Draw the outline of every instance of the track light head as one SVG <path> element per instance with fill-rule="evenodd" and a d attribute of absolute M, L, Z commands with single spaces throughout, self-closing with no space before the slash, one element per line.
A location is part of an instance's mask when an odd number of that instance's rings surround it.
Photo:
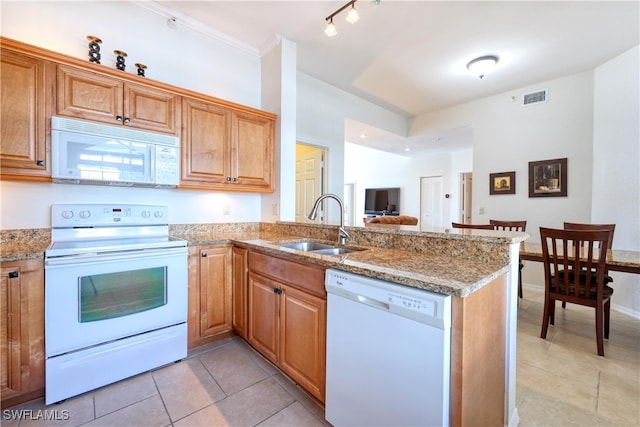
<path fill-rule="evenodd" d="M 330 37 L 334 36 L 338 33 L 337 32 L 336 28 L 333 22 L 333 17 L 329 18 L 327 25 L 325 29 L 325 34 Z"/>
<path fill-rule="evenodd" d="M 352 24 L 359 20 L 359 16 L 357 11 L 355 8 L 355 4 L 353 3 L 352 2 L 351 7 L 346 17 L 346 21 Z"/>

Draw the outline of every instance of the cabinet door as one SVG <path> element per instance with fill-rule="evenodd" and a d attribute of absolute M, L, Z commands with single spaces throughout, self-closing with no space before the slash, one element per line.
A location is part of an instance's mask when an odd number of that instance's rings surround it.
<path fill-rule="evenodd" d="M 136 128 L 172 134 L 177 134 L 178 129 L 180 106 L 180 98 L 176 94 L 141 85 L 130 83 L 125 83 L 124 88 L 124 118 L 125 124 Z"/>
<path fill-rule="evenodd" d="M 190 348 L 195 347 L 214 341 L 216 336 L 232 330 L 232 305 L 231 246 L 201 246 L 199 247 L 191 247 L 189 251 L 189 278 L 188 301 L 188 344 Z"/>
<path fill-rule="evenodd" d="M 238 180 L 234 183 L 248 190 L 253 188 L 257 191 L 273 191 L 272 183 L 274 136 L 274 121 L 257 115 L 235 111 L 233 115 L 231 162 L 231 176 Z"/>
<path fill-rule="evenodd" d="M 324 402 L 325 386 L 325 358 L 326 336 L 326 300 L 317 297 L 289 286 L 285 286 L 281 298 L 280 320 L 281 324 L 280 353 L 280 367 L 289 376 L 322 402 Z"/>
<path fill-rule="evenodd" d="M 182 109 L 183 118 L 181 184 L 183 186 L 197 186 L 226 185 L 228 176 L 230 178 L 229 161 L 230 113 L 228 109 L 210 103 L 184 98 Z"/>
<path fill-rule="evenodd" d="M 249 311 L 248 316 L 249 320 L 248 337 L 249 343 L 271 361 L 277 365 L 280 335 L 279 334 L 280 323 L 279 316 L 279 295 L 277 293 L 281 286 L 279 283 L 250 271 L 249 276 Z"/>
<path fill-rule="evenodd" d="M 59 64 L 57 78 L 57 115 L 90 120 L 115 125 L 123 125 L 135 128 L 171 134 L 177 134 L 179 120 L 179 96 L 170 92 L 129 82 L 113 77 L 90 71 L 66 66 Z"/>
<path fill-rule="evenodd" d="M 124 85 L 123 81 L 97 73 L 67 66 L 59 65 L 57 75 L 57 102 L 56 113 L 59 115 L 102 122 L 115 125 L 123 121 L 123 91 Z"/>
<path fill-rule="evenodd" d="M 232 330 L 232 297 L 231 274 L 231 247 L 218 247 L 216 248 L 203 248 L 200 252 L 200 310 L 200 330 L 201 336 L 209 336 Z"/>
<path fill-rule="evenodd" d="M 0 92 L 1 96 L 0 111 L 0 167 L 3 178 L 39 177 L 43 179 L 51 174 L 49 166 L 47 147 L 47 121 L 48 117 L 47 92 L 52 86 L 49 82 L 47 68 L 51 65 L 46 61 L 3 49 L 0 53 Z"/>
<path fill-rule="evenodd" d="M 247 287 L 248 273 L 248 249 L 233 247 L 232 252 L 233 288 L 233 323 L 233 328 L 236 333 L 243 338 L 247 340 L 247 313 L 248 291 Z"/>
<path fill-rule="evenodd" d="M 42 260 L 29 260 L 27 261 L 3 262 L 0 266 L 0 391 L 3 408 L 44 395 L 44 270 Z"/>

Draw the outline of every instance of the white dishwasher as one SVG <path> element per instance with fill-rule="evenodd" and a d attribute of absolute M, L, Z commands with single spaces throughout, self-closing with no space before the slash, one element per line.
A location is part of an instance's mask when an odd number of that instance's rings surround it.
<path fill-rule="evenodd" d="M 335 426 L 447 426 L 449 418 L 451 297 L 337 270 L 329 269 L 326 275 L 327 307 L 326 386 L 325 418 Z"/>

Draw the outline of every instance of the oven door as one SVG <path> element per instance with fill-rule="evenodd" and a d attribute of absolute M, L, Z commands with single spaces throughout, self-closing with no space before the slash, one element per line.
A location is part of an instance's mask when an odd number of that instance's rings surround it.
<path fill-rule="evenodd" d="M 89 254 L 45 259 L 45 308 L 46 356 L 50 357 L 157 329 L 186 322 L 187 314 L 187 247 L 147 250 L 104 254 Z"/>

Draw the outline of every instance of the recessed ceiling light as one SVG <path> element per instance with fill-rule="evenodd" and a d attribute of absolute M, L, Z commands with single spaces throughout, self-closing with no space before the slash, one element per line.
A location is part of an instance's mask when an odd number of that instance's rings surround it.
<path fill-rule="evenodd" d="M 363 133 L 358 136 L 362 139 L 364 139 L 368 136 L 367 135 Z"/>
<path fill-rule="evenodd" d="M 407 152 L 411 151 L 411 149 L 407 147 L 407 149 L 406 147 L 404 151 Z"/>

